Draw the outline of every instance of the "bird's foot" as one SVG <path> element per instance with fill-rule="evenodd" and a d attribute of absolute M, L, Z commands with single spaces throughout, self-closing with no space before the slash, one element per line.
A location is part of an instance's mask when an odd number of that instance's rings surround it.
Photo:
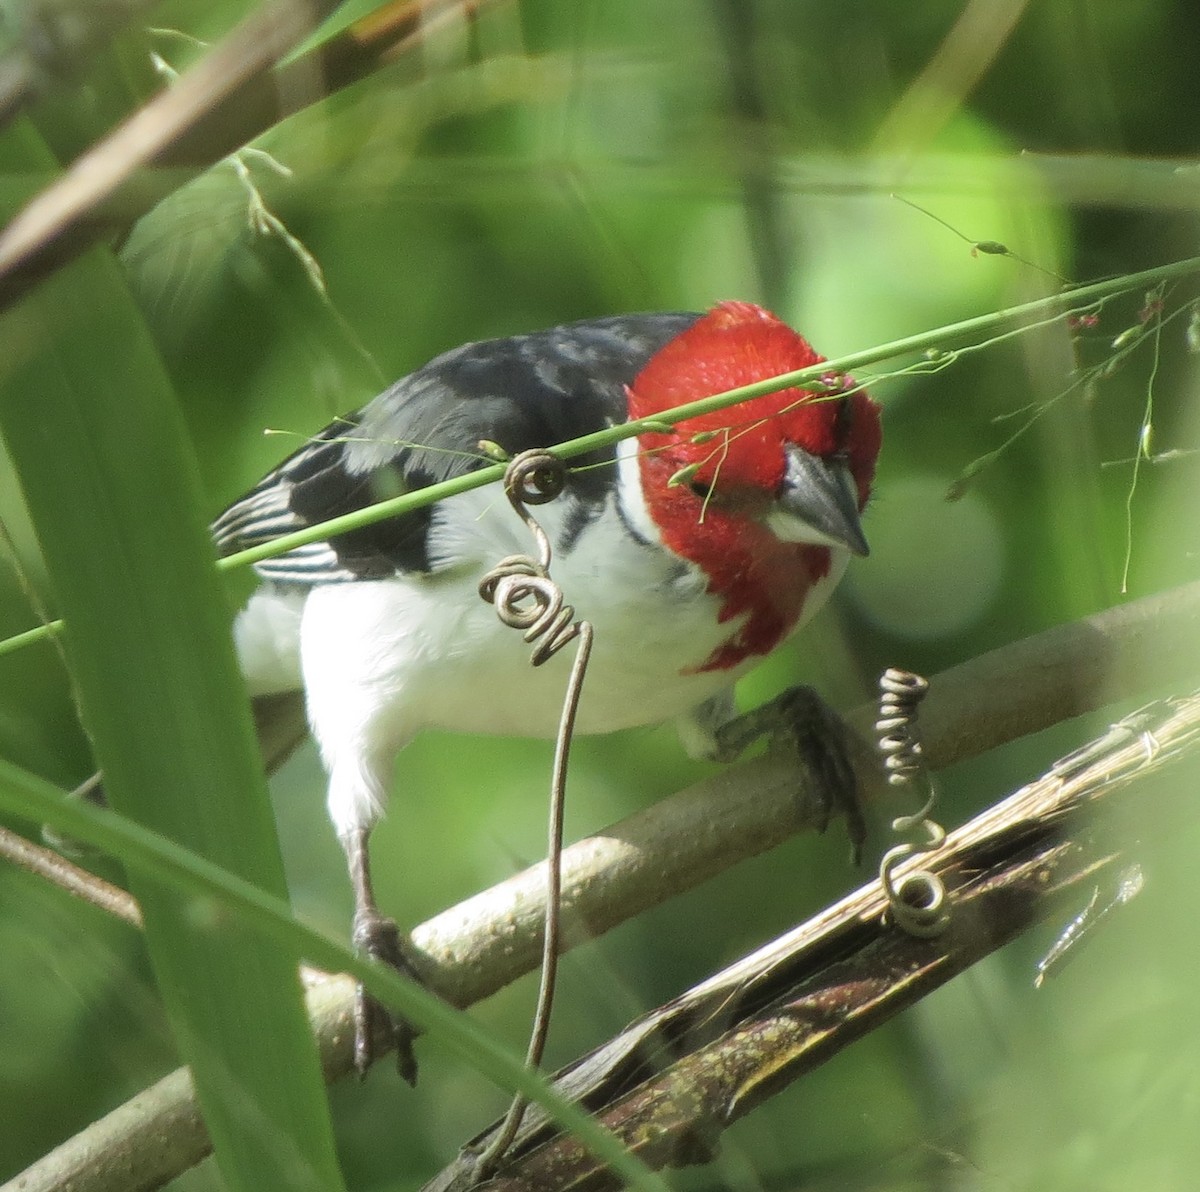
<path fill-rule="evenodd" d="M 417 1068 L 413 1045 L 418 1032 L 409 1022 L 396 1016 L 374 998 L 360 984 L 356 987 L 354 1013 L 354 1065 L 360 1079 L 364 1077 L 374 1061 L 391 1047 L 395 1047 L 398 1073 L 410 1085 L 416 1086 Z M 357 951 L 383 963 L 420 984 L 421 979 L 406 952 L 397 924 L 374 908 L 360 908 L 355 914 L 353 926 L 353 942 Z"/>
<path fill-rule="evenodd" d="M 786 749 L 807 764 L 812 781 L 809 793 L 818 805 L 817 827 L 823 832 L 833 814 L 840 811 L 845 817 L 855 864 L 859 863 L 866 832 L 860 786 L 852 760 L 854 736 L 846 722 L 811 688 L 797 685 L 765 704 L 733 719 L 716 730 L 716 761 L 736 760 L 750 743 L 765 735 L 772 751 Z"/>

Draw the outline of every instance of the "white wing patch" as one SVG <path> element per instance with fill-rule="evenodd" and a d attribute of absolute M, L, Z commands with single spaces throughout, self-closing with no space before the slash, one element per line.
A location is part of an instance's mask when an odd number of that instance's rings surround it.
<path fill-rule="evenodd" d="M 284 535 L 307 528 L 309 524 L 290 509 L 289 500 L 292 486 L 287 462 L 242 498 L 224 511 L 212 525 L 211 530 L 219 552 L 223 555 L 271 542 Z M 324 582 L 353 580 L 355 575 L 340 564 L 337 554 L 327 541 L 318 541 L 254 564 L 254 569 L 260 576 L 277 584 L 309 586 Z"/>

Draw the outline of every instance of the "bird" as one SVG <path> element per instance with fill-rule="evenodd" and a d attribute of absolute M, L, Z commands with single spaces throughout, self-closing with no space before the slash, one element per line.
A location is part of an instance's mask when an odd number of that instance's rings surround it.
<path fill-rule="evenodd" d="M 727 761 L 773 723 L 769 714 L 735 715 L 734 682 L 784 642 L 825 603 L 851 558 L 869 552 L 860 519 L 871 493 L 881 441 L 880 407 L 847 377 L 830 374 L 809 388 L 789 387 L 670 426 L 665 423 L 570 461 L 563 493 L 536 513 L 553 549 L 553 576 L 568 601 L 593 625 L 594 645 L 575 731 L 594 735 L 674 720 L 688 753 Z M 327 810 L 347 860 L 354 897 L 353 940 L 360 951 L 406 968 L 397 926 L 375 903 L 368 842 L 396 783 L 404 800 L 425 795 L 404 788 L 401 750 L 424 729 L 548 738 L 557 731 L 569 661 L 562 655 L 533 670 L 527 648 L 478 596 L 479 577 L 505 556 L 529 551 L 529 531 L 492 485 L 257 561 L 257 588 L 234 618 L 233 639 L 249 691 L 261 705 L 302 692 L 309 726 L 328 776 Z M 211 526 L 217 551 L 224 556 L 492 464 L 497 449 L 509 457 L 668 410 L 676 405 L 825 361 L 801 335 L 753 302 L 725 301 L 708 310 L 606 316 L 459 346 L 434 358 L 312 437 L 223 512 Z M 361 1073 L 371 1061 L 376 1008 L 360 989 L 355 1012 L 355 1059 Z"/>

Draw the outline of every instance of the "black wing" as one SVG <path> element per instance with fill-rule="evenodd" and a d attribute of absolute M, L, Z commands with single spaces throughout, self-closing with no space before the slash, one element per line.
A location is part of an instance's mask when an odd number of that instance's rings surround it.
<path fill-rule="evenodd" d="M 571 439 L 626 418 L 625 390 L 653 354 L 700 317 L 690 312 L 604 317 L 519 336 L 462 345 L 396 382 L 357 413 L 335 421 L 224 512 L 212 526 L 220 554 L 230 554 L 392 497 L 479 469 L 490 463 L 477 446 L 482 439 L 494 442 L 510 454 Z M 426 536 L 432 515 L 429 507 L 279 555 L 255 566 L 261 576 L 281 584 L 306 584 L 386 577 L 401 572 L 432 570 Z M 569 485 L 579 499 L 599 505 L 616 479 L 614 467 L 574 471 Z M 579 458 L 580 466 L 613 460 L 613 449 Z"/>

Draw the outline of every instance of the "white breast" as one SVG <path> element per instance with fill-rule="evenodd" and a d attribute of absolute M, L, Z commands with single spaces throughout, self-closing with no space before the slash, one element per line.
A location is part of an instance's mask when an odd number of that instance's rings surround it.
<path fill-rule="evenodd" d="M 571 644 L 540 668 L 534 668 L 522 633 L 504 625 L 476 591 L 483 574 L 505 556 L 534 550 L 530 533 L 496 488 L 450 498 L 435 510 L 431 539 L 442 553 L 437 571 L 378 580 L 324 584 L 292 595 L 261 589 L 239 616 L 235 635 L 249 683 L 255 691 L 287 689 L 302 675 L 311 727 L 330 775 L 329 806 L 336 826 L 343 834 L 374 822 L 383 809 L 396 753 L 420 730 L 431 727 L 465 733 L 551 737 L 556 731 L 575 647 Z M 594 647 L 577 719 L 578 733 L 602 733 L 681 717 L 731 684 L 756 658 L 734 671 L 699 672 L 698 668 L 739 628 L 736 619 L 720 623 L 720 601 L 708 593 L 701 572 L 640 534 L 653 529 L 647 518 L 630 530 L 617 512 L 615 489 L 602 515 L 591 520 L 551 562 L 551 572 L 577 613 L 594 626 Z M 534 511 L 554 542 L 563 542 L 570 505 L 557 502 Z M 815 611 L 841 575 L 844 557 L 810 594 L 804 613 Z"/>
<path fill-rule="evenodd" d="M 501 624 L 493 607 L 477 595 L 478 580 L 503 556 L 533 550 L 528 531 L 494 489 L 455 498 L 439 513 L 435 535 L 450 557 L 470 560 L 428 576 L 408 576 L 380 581 L 321 586 L 310 593 L 303 615 L 303 671 L 314 722 L 370 715 L 383 719 L 383 736 L 398 747 L 421 728 L 434 727 L 464 732 L 545 737 L 555 733 L 574 647 L 570 645 L 540 668 L 532 668 L 522 633 Z M 611 509 L 585 529 L 572 550 L 552 560 L 551 572 L 579 617 L 593 622 L 595 643 L 578 719 L 580 733 L 601 733 L 679 716 L 730 682 L 730 674 L 690 674 L 733 629 L 716 623 L 720 603 L 705 592 L 703 578 L 660 549 L 635 542 Z M 548 507 L 535 511 L 553 539 L 560 536 L 562 514 Z"/>

